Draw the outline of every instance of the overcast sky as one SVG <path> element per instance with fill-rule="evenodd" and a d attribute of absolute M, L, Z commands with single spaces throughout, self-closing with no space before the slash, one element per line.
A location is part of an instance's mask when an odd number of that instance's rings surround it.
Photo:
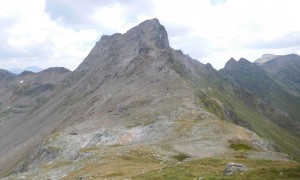
<path fill-rule="evenodd" d="M 238 59 L 242 57 L 252 61 L 267 53 L 277 54 L 300 53 L 300 0 L 150 0 L 146 1 L 136 0 L 0 0 L 0 69 L 21 68 L 34 65 L 43 68 L 54 66 L 63 66 L 73 70 L 79 65 L 103 34 L 108 35 L 119 32 L 124 33 L 130 28 L 147 19 L 158 18 L 168 31 L 169 39 L 171 46 L 176 49 L 180 49 L 187 54 L 203 63 L 210 63 L 219 70 L 232 57 Z"/>

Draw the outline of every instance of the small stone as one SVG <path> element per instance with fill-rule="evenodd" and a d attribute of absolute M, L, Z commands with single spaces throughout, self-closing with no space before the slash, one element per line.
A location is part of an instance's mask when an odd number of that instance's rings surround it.
<path fill-rule="evenodd" d="M 246 171 L 247 169 L 246 165 L 239 163 L 235 163 L 231 162 L 233 163 L 228 163 L 225 168 L 224 170 L 224 174 L 228 176 L 235 174 L 240 171 Z"/>

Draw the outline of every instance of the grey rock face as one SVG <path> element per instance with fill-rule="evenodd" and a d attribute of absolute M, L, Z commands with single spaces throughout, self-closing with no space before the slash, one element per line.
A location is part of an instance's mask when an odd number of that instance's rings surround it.
<path fill-rule="evenodd" d="M 247 169 L 246 165 L 240 163 L 236 163 L 230 162 L 232 163 L 228 163 L 225 168 L 224 173 L 225 175 L 229 176 L 237 173 L 241 171 L 246 171 Z"/>
<path fill-rule="evenodd" d="M 169 44 L 167 32 L 164 27 L 159 23 L 158 19 L 154 18 L 156 19 L 148 20 L 143 22 L 138 26 L 134 28 L 133 28 L 126 33 L 127 34 L 132 37 L 136 36 L 137 35 L 141 35 L 143 40 L 146 42 L 149 42 L 148 46 L 156 47 L 160 49 L 167 48 L 169 47 Z"/>
<path fill-rule="evenodd" d="M 106 35 L 103 35 L 100 40 L 96 43 L 95 47 L 91 50 L 90 54 L 86 57 L 82 64 L 74 72 L 85 72 L 99 66 L 105 66 L 109 63 L 111 66 L 115 65 L 120 61 L 120 57 L 122 57 L 122 61 L 126 61 L 147 53 L 152 49 L 161 50 L 166 49 L 170 49 L 169 44 L 167 32 L 157 19 L 151 19 L 143 22 L 137 26 L 129 30 L 124 34 L 117 33 L 110 36 Z"/>

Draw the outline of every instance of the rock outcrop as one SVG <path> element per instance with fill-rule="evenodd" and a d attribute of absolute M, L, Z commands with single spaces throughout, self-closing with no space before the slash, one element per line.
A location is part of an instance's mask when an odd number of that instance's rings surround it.
<path fill-rule="evenodd" d="M 230 162 L 232 163 L 228 163 L 225 168 L 224 170 L 224 174 L 228 176 L 230 176 L 237 173 L 242 172 L 247 170 L 247 169 L 246 165 L 245 165 L 241 163 L 236 163 Z"/>

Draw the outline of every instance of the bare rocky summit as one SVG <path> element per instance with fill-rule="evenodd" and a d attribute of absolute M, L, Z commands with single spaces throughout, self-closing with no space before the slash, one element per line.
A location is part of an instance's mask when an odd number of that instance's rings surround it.
<path fill-rule="evenodd" d="M 0 174 L 4 176 L 13 173 L 5 179 L 61 179 L 121 177 L 134 177 L 140 174 L 179 164 L 186 160 L 201 158 L 233 158 L 240 157 L 250 159 L 262 159 L 290 161 L 290 157 L 286 154 L 278 151 L 276 142 L 261 137 L 251 130 L 255 128 L 252 117 L 244 117 L 237 108 L 249 106 L 245 103 L 238 100 L 234 93 L 237 89 L 232 88 L 216 70 L 209 64 L 205 65 L 170 47 L 166 30 L 156 18 L 144 22 L 122 34 L 104 35 L 77 69 L 73 72 L 60 68 L 45 70 L 37 74 L 33 73 L 20 74 L 12 83 L 20 83 L 15 87 L 22 93 L 30 90 L 18 87 L 30 81 L 30 87 L 38 87 L 35 95 L 29 93 L 28 97 L 35 98 L 36 104 L 26 111 L 13 118 L 7 118 L 0 126 Z M 25 92 L 20 98 L 9 102 L 14 106 L 23 98 L 27 97 Z M 227 104 L 229 98 L 238 104 Z M 14 92 L 3 88 L 5 93 Z M 41 102 L 36 99 L 44 97 Z"/>
<path fill-rule="evenodd" d="M 273 59 L 277 57 L 279 57 L 279 55 L 268 54 L 264 54 L 261 58 L 259 58 L 254 62 L 258 64 L 263 64 L 267 62 L 272 60 Z"/>

